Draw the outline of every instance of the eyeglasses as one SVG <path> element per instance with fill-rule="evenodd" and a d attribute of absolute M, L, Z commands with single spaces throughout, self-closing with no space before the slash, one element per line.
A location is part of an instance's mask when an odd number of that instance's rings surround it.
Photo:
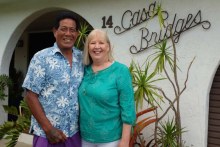
<path fill-rule="evenodd" d="M 77 29 L 75 28 L 62 27 L 57 29 L 63 33 L 67 33 L 68 31 L 72 34 L 77 32 Z"/>

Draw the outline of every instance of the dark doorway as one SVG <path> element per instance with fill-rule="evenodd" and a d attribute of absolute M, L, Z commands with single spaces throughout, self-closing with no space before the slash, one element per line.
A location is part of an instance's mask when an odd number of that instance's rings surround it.
<path fill-rule="evenodd" d="M 220 145 L 220 66 L 219 66 L 216 72 L 211 89 L 210 93 L 209 110 L 209 114 L 208 131 L 208 147 L 219 147 Z"/>
<path fill-rule="evenodd" d="M 11 60 L 9 72 L 9 76 L 13 82 L 13 86 L 9 89 L 9 94 L 8 105 L 10 106 L 14 106 L 19 110 L 20 101 L 23 100 L 22 94 L 23 90 L 22 85 L 24 78 L 24 76 L 21 71 L 17 71 L 15 67 L 14 66 L 14 52 Z M 29 39 L 28 37 L 29 43 L 28 50 L 29 48 L 28 57 L 28 63 L 30 63 L 30 61 L 34 54 L 38 51 L 48 47 L 53 46 L 55 39 L 52 32 L 42 32 L 38 33 L 29 33 Z M 16 120 L 17 118 L 16 116 L 8 114 L 8 119 L 9 121 Z"/>
<path fill-rule="evenodd" d="M 12 83 L 13 83 L 11 87 L 9 87 L 9 91 L 8 98 L 9 96 L 8 102 L 8 106 L 13 106 L 17 108 L 18 111 L 19 109 L 20 101 L 24 98 L 22 97 L 23 87 L 22 89 L 21 85 L 23 81 L 23 75 L 21 71 L 17 71 L 14 67 L 14 52 L 10 63 L 9 74 L 9 76 L 12 81 Z M 9 121 L 16 120 L 17 118 L 17 116 L 9 114 L 8 115 L 8 119 Z"/>
<path fill-rule="evenodd" d="M 54 42 L 55 44 L 55 39 L 53 35 L 53 32 L 42 32 L 40 33 L 29 33 L 29 49 L 28 60 L 29 58 L 28 62 L 30 62 L 31 59 L 36 52 L 43 49 L 48 47 L 53 46 Z"/>

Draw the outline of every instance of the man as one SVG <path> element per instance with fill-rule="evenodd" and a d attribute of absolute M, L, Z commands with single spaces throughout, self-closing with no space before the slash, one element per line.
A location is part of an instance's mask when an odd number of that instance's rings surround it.
<path fill-rule="evenodd" d="M 78 128 L 78 117 L 79 113 L 78 100 L 78 86 L 80 85 L 83 75 L 82 52 L 75 48 L 74 45 L 78 35 L 79 24 L 73 12 L 65 11 L 57 16 L 53 30 L 53 33 L 56 40 L 53 47 L 46 48 L 36 53 L 30 63 L 26 77 L 22 86 L 26 89 L 26 101 L 33 115 L 31 121 L 31 126 L 30 131 L 34 134 L 33 147 L 46 147 L 50 146 L 63 147 L 81 147 L 81 141 Z"/>

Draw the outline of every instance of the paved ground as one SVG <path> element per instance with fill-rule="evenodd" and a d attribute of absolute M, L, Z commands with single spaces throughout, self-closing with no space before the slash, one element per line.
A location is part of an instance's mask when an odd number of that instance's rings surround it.
<path fill-rule="evenodd" d="M 31 147 L 33 146 L 23 143 L 19 143 L 14 147 Z M 0 147 L 6 147 L 5 142 L 6 144 L 6 140 L 2 139 L 1 141 L 0 139 Z"/>
<path fill-rule="evenodd" d="M 23 143 L 19 143 L 14 147 L 32 147 L 32 145 L 27 144 Z"/>
<path fill-rule="evenodd" d="M 19 136 L 18 140 L 19 140 L 15 146 L 16 147 L 32 147 L 31 142 L 32 144 L 32 139 L 33 139 L 31 135 L 27 135 L 24 133 L 23 133 Z M 1 139 L 0 142 L 0 147 L 6 147 L 5 143 L 8 141 L 4 139 Z M 27 143 L 24 143 L 25 142 Z"/>
<path fill-rule="evenodd" d="M 0 147 L 6 147 L 5 144 L 5 140 L 1 139 L 3 140 L 0 140 Z"/>

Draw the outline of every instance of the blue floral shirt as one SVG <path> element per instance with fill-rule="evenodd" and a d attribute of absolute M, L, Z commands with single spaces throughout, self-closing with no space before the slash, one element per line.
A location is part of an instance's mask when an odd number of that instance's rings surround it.
<path fill-rule="evenodd" d="M 79 109 L 78 100 L 78 88 L 81 82 L 83 75 L 82 52 L 75 48 L 73 48 L 73 54 L 72 69 L 68 61 L 65 57 L 64 57 L 55 43 L 53 47 L 47 48 L 40 51 L 35 54 L 30 63 L 28 71 L 22 87 L 30 90 L 39 95 L 38 97 L 41 104 L 45 112 L 47 118 L 49 119 L 53 126 L 63 131 L 66 136 L 69 137 L 73 136 L 79 129 L 78 124 Z M 30 131 L 33 131 L 33 134 L 40 136 L 45 137 L 45 133 L 32 115 L 31 122 L 31 126 Z"/>

